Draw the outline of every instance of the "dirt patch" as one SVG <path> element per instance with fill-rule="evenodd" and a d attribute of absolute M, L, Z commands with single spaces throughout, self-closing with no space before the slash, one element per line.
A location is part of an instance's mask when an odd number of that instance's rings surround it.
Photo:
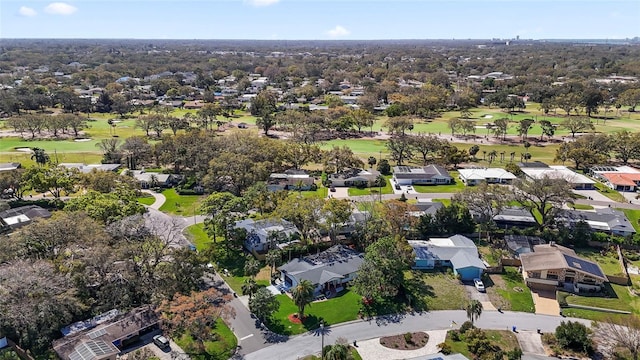
<path fill-rule="evenodd" d="M 381 345 L 390 349 L 407 350 L 413 350 L 418 349 L 423 347 L 427 344 L 429 337 L 428 333 L 420 332 L 413 333 L 409 333 L 396 335 L 393 336 L 383 337 L 379 340 Z"/>
<path fill-rule="evenodd" d="M 506 289 L 506 284 L 503 278 L 498 274 L 490 274 L 489 276 L 493 286 L 487 288 L 487 293 L 491 302 L 496 308 L 500 308 L 504 310 L 510 310 L 511 306 L 510 303 L 497 293 L 497 289 Z"/>

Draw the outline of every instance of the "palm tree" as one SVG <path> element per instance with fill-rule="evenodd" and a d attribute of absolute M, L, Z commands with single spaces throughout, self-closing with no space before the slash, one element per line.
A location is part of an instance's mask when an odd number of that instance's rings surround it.
<path fill-rule="evenodd" d="M 302 319 L 304 316 L 304 310 L 306 306 L 310 304 L 313 300 L 314 290 L 314 286 L 309 280 L 303 280 L 295 286 L 292 290 L 292 299 L 294 303 L 298 308 L 299 312 L 298 313 L 299 318 Z"/>
<path fill-rule="evenodd" d="M 496 150 L 492 150 L 489 154 L 489 159 L 488 161 L 490 166 L 493 161 L 494 161 L 498 154 Z"/>
<path fill-rule="evenodd" d="M 325 352 L 323 359 L 326 360 L 346 360 L 348 359 L 349 351 L 348 346 L 344 344 L 338 343 L 334 344 L 329 350 Z"/>
<path fill-rule="evenodd" d="M 243 294 L 245 295 L 249 295 L 249 299 L 251 300 L 252 295 L 256 293 L 258 289 L 258 285 L 257 284 L 253 278 L 247 278 L 249 279 L 245 279 L 244 283 L 242 285 L 241 289 Z"/>
<path fill-rule="evenodd" d="M 245 275 L 253 278 L 254 277 L 260 272 L 260 268 L 261 268 L 260 264 L 257 260 L 252 257 L 250 257 L 246 262 L 244 266 L 244 269 Z"/>
<path fill-rule="evenodd" d="M 276 249 L 275 249 L 268 251 L 265 257 L 266 262 L 270 267 L 270 280 L 273 275 L 273 271 L 276 266 L 280 263 L 282 255 L 280 251 Z"/>
<path fill-rule="evenodd" d="M 43 166 L 47 163 L 49 162 L 50 158 L 48 154 L 46 154 L 45 150 L 41 148 L 35 147 L 33 149 L 32 147 L 33 154 L 31 155 L 31 159 L 36 161 L 36 162 L 39 166 Z"/>
<path fill-rule="evenodd" d="M 474 321 L 478 319 L 483 311 L 483 307 L 479 300 L 472 300 L 471 302 L 467 304 L 466 311 L 467 316 L 469 320 L 472 324 L 473 326 Z"/>

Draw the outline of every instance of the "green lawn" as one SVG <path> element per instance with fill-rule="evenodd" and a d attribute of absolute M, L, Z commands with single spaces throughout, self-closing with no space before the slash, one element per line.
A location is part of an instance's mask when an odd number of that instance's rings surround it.
<path fill-rule="evenodd" d="M 137 198 L 137 201 L 142 204 L 147 206 L 151 205 L 155 202 L 155 198 L 152 196 L 148 195 L 146 196 L 142 196 Z"/>
<path fill-rule="evenodd" d="M 535 308 L 530 290 L 525 284 L 520 273 L 513 267 L 505 267 L 502 275 L 491 275 L 496 279 L 495 283 L 491 278 L 485 279 L 485 285 L 492 302 L 495 306 L 499 306 L 506 310 L 525 312 L 534 312 Z"/>
<path fill-rule="evenodd" d="M 622 273 L 621 267 L 618 261 L 617 254 L 614 252 L 607 252 L 606 255 L 602 255 L 598 250 L 591 248 L 579 248 L 575 250 L 578 255 L 584 258 L 589 259 L 599 264 L 605 274 L 610 275 L 618 275 Z"/>
<path fill-rule="evenodd" d="M 623 211 L 626 216 L 633 226 L 636 231 L 640 233 L 640 210 L 626 209 L 617 209 Z"/>
<path fill-rule="evenodd" d="M 413 305 L 418 310 L 439 310 L 460 309 L 464 307 L 468 301 L 468 296 L 462 284 L 454 277 L 452 273 L 436 272 L 427 272 L 415 270 L 405 272 L 405 277 L 411 292 L 416 298 Z"/>
<path fill-rule="evenodd" d="M 354 360 L 362 360 L 362 358 L 358 352 L 354 347 L 351 346 L 349 347 L 351 358 L 349 359 Z M 320 357 L 313 355 L 309 355 L 299 359 L 302 360 L 321 360 Z M 320 354 L 319 350 L 318 352 L 318 356 Z"/>
<path fill-rule="evenodd" d="M 321 186 L 317 186 L 319 187 L 314 191 L 302 191 L 301 193 L 303 197 L 310 197 L 325 198 L 329 195 L 328 194 L 329 189 L 325 187 Z"/>
<path fill-rule="evenodd" d="M 414 185 L 413 188 L 419 193 L 447 193 L 458 192 L 462 191 L 465 187 L 461 180 L 458 179 L 459 173 L 456 171 L 452 171 L 448 173 L 454 178 L 455 182 L 454 184 L 442 185 Z"/>
<path fill-rule="evenodd" d="M 206 249 L 211 243 L 210 239 L 204 228 L 204 223 L 196 224 L 187 227 L 185 230 L 189 239 L 196 247 L 200 251 Z"/>
<path fill-rule="evenodd" d="M 190 334 L 185 334 L 179 338 L 174 339 L 177 345 L 185 351 L 192 359 L 201 360 L 225 360 L 231 357 L 237 346 L 238 342 L 236 337 L 228 326 L 224 322 L 222 319 L 217 319 L 215 328 L 212 332 L 214 341 L 208 341 L 204 343 L 205 347 L 205 352 L 203 353 L 193 344 L 193 340 Z"/>
<path fill-rule="evenodd" d="M 572 304 L 619 310 L 628 311 L 638 314 L 640 314 L 640 298 L 631 294 L 628 287 L 614 284 L 609 284 L 611 288 L 607 293 L 611 293 L 612 297 L 593 296 L 580 296 L 576 295 L 568 296 L 566 299 L 569 304 Z"/>
<path fill-rule="evenodd" d="M 277 295 L 276 297 L 280 304 L 279 310 L 272 316 L 272 320 L 269 325 L 271 330 L 281 334 L 290 335 L 300 334 L 318 327 L 321 320 L 327 325 L 331 325 L 353 320 L 357 319 L 360 308 L 361 297 L 352 291 L 348 290 L 337 297 L 323 301 L 315 302 L 305 308 L 306 321 L 302 324 L 295 324 L 289 321 L 288 316 L 292 314 L 297 313 L 298 309 L 289 297 L 285 294 Z"/>
<path fill-rule="evenodd" d="M 380 187 L 372 187 L 370 188 L 362 188 L 364 189 L 356 188 L 349 188 L 348 191 L 349 196 L 375 195 L 380 194 Z M 390 179 L 392 175 L 385 176 L 386 180 L 385 186 L 381 189 L 383 194 L 394 194 L 391 184 Z"/>
<path fill-rule="evenodd" d="M 594 207 L 590 205 L 586 204 L 569 204 L 569 208 L 570 207 L 576 210 L 594 210 Z"/>
<path fill-rule="evenodd" d="M 598 192 L 612 200 L 618 202 L 627 202 L 626 198 L 621 194 L 619 192 L 612 189 L 601 183 L 597 182 L 595 185 L 598 191 Z"/>
<path fill-rule="evenodd" d="M 520 348 L 517 338 L 511 331 L 505 330 L 484 330 L 488 340 L 494 345 L 498 346 L 505 352 L 513 350 L 515 348 Z M 453 353 L 459 353 L 470 359 L 475 359 L 474 355 L 470 353 L 463 335 L 461 336 L 460 341 L 454 341 L 451 336 L 451 332 L 448 332 L 445 342 L 450 345 Z"/>
<path fill-rule="evenodd" d="M 190 216 L 201 213 L 199 208 L 201 202 L 206 197 L 198 195 L 179 195 L 174 188 L 163 190 L 162 194 L 166 197 L 165 203 L 160 207 L 159 211 L 175 214 L 177 215 Z"/>

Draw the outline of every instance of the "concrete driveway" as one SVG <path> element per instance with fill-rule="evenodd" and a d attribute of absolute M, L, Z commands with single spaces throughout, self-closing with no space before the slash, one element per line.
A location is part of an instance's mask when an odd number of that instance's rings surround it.
<path fill-rule="evenodd" d="M 479 292 L 475 287 L 472 282 L 465 282 L 464 287 L 471 300 L 478 300 L 483 306 L 483 311 L 498 311 L 495 307 L 491 302 L 489 296 L 486 292 Z"/>
<path fill-rule="evenodd" d="M 551 315 L 558 316 L 560 313 L 560 308 L 556 298 L 555 292 L 551 291 L 533 290 L 531 291 L 535 307 L 535 313 L 538 314 Z"/>
<path fill-rule="evenodd" d="M 540 355 L 546 355 L 544 347 L 542 343 L 541 336 L 537 331 L 519 331 L 516 333 L 516 337 L 521 348 L 524 353 Z"/>
<path fill-rule="evenodd" d="M 346 187 L 335 187 L 335 192 L 333 192 L 329 191 L 328 196 L 329 197 L 331 197 L 339 199 L 344 199 L 349 198 L 348 189 L 350 188 Z"/>
<path fill-rule="evenodd" d="M 596 190 L 574 190 L 574 193 L 586 197 L 587 199 L 591 199 L 594 201 L 598 201 L 612 203 L 616 203 L 600 193 Z"/>

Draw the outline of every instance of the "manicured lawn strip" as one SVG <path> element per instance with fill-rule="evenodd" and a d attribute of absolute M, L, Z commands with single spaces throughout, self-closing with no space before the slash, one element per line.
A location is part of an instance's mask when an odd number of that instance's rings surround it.
<path fill-rule="evenodd" d="M 203 353 L 194 346 L 192 338 L 190 334 L 184 334 L 179 338 L 173 339 L 176 343 L 181 348 L 193 359 L 200 360 L 225 360 L 231 357 L 238 343 L 236 337 L 228 326 L 224 322 L 222 319 L 217 319 L 215 328 L 211 331 L 214 335 L 215 341 L 208 341 L 204 343 L 205 347 L 205 352 Z"/>
<path fill-rule="evenodd" d="M 607 252 L 606 255 L 602 255 L 598 250 L 590 248 L 579 248 L 575 249 L 576 253 L 580 256 L 596 262 L 600 265 L 605 274 L 609 275 L 613 275 L 622 274 L 623 271 L 618 261 L 617 256 L 614 252 Z"/>
<path fill-rule="evenodd" d="M 321 186 L 317 186 L 319 187 L 314 191 L 303 191 L 299 193 L 304 197 L 308 197 L 327 198 L 329 189 L 325 187 Z"/>
<path fill-rule="evenodd" d="M 200 251 L 204 250 L 210 246 L 212 242 L 209 237 L 204 228 L 204 223 L 196 224 L 190 226 L 185 229 L 190 240 L 196 247 Z"/>
<path fill-rule="evenodd" d="M 520 273 L 513 267 L 505 267 L 505 272 L 502 277 L 505 282 L 505 288 L 496 288 L 496 293 L 504 299 L 510 306 L 510 310 L 524 312 L 534 312 L 535 310 L 532 296 L 530 290 L 525 284 Z"/>
<path fill-rule="evenodd" d="M 626 216 L 633 226 L 636 231 L 640 233 L 640 210 L 626 209 L 617 209 L 623 211 Z"/>
<path fill-rule="evenodd" d="M 280 304 L 279 310 L 272 316 L 272 320 L 269 326 L 271 330 L 281 334 L 290 335 L 300 334 L 318 327 L 321 319 L 327 325 L 336 324 L 357 319 L 360 306 L 361 297 L 348 289 L 339 296 L 325 301 L 315 302 L 305 308 L 306 321 L 302 324 L 296 324 L 292 323 L 288 320 L 288 316 L 298 311 L 298 308 L 286 294 L 281 294 L 276 296 Z"/>
<path fill-rule="evenodd" d="M 421 310 L 441 310 L 460 309 L 464 307 L 468 301 L 468 296 L 463 286 L 451 273 L 435 272 L 413 271 L 406 271 L 405 277 L 408 281 L 411 292 L 415 298 L 413 306 Z"/>
<path fill-rule="evenodd" d="M 354 347 L 350 346 L 349 349 L 351 357 L 350 359 L 353 360 L 362 360 L 362 358 Z M 309 355 L 299 359 L 302 360 L 321 360 L 320 357 L 313 355 Z M 317 353 L 320 354 L 320 352 Z"/>
<path fill-rule="evenodd" d="M 204 196 L 196 195 L 179 195 L 174 188 L 163 190 L 162 194 L 166 197 L 165 203 L 160 207 L 159 211 L 180 215 L 189 216 L 194 214 L 200 214 L 200 208 L 199 210 L 200 203 L 204 198 Z"/>
<path fill-rule="evenodd" d="M 414 185 L 413 187 L 416 192 L 421 193 L 447 193 L 458 192 L 462 191 L 465 187 L 464 183 L 458 179 L 459 172 L 455 171 L 449 171 L 450 176 L 454 178 L 455 182 L 454 184 L 440 185 Z"/>
<path fill-rule="evenodd" d="M 432 199 L 433 202 L 440 202 L 444 204 L 442 205 L 449 206 L 451 205 L 451 199 Z"/>
<path fill-rule="evenodd" d="M 576 210 L 594 210 L 594 207 L 590 205 L 584 204 L 571 204 L 568 206 Z"/>
<path fill-rule="evenodd" d="M 510 351 L 516 348 L 520 348 L 520 346 L 515 335 L 511 331 L 505 330 L 483 330 L 491 344 L 499 346 L 504 352 Z M 453 341 L 448 331 L 445 343 L 450 344 L 453 353 L 459 353 L 470 359 L 476 358 L 469 351 L 467 344 L 464 340 L 464 335 L 461 333 L 461 341 Z"/>
<path fill-rule="evenodd" d="M 617 191 L 614 190 L 601 183 L 597 182 L 595 185 L 596 189 L 597 187 L 598 192 L 612 200 L 618 202 L 627 202 L 626 198 L 621 194 Z"/>
<path fill-rule="evenodd" d="M 147 206 L 151 205 L 155 202 L 155 198 L 152 196 L 144 196 L 142 197 L 138 197 L 137 200 L 140 203 Z"/>
<path fill-rule="evenodd" d="M 357 188 L 349 188 L 348 191 L 349 196 L 375 195 L 379 195 L 380 187 L 372 187 L 370 188 L 365 188 L 361 189 Z M 390 181 L 391 175 L 385 176 L 386 180 L 385 186 L 382 189 L 382 194 L 393 194 L 393 190 Z"/>
<path fill-rule="evenodd" d="M 601 308 L 628 311 L 636 313 L 640 313 L 640 298 L 637 297 L 630 294 L 628 287 L 614 284 L 610 284 L 611 288 L 615 293 L 616 297 L 614 298 L 607 298 L 600 296 L 568 296 L 566 299 L 569 304 L 573 304 L 580 305 L 597 307 Z"/>
<path fill-rule="evenodd" d="M 622 323 L 625 318 L 631 316 L 627 314 L 618 314 L 601 311 L 588 310 L 584 309 L 570 308 L 565 308 L 561 310 L 563 315 L 569 317 L 586 319 L 596 321 L 603 321 L 615 323 Z"/>

